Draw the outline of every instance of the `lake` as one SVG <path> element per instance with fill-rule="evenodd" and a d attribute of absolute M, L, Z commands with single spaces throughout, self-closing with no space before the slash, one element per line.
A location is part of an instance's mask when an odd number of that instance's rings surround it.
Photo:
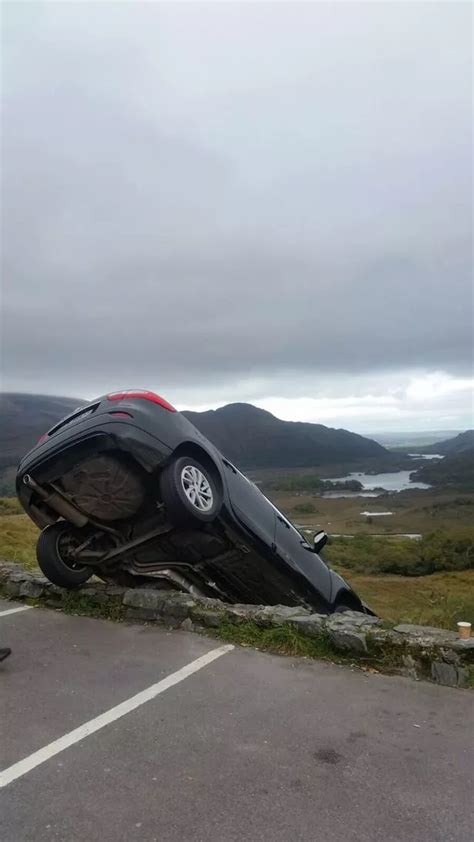
<path fill-rule="evenodd" d="M 427 489 L 431 487 L 427 484 L 419 482 L 410 482 L 410 471 L 399 471 L 391 473 L 383 473 L 372 475 L 361 473 L 352 473 L 344 477 L 330 478 L 326 481 L 333 482 L 345 482 L 351 480 L 357 480 L 362 484 L 363 490 L 358 492 L 338 491 L 329 491 L 324 494 L 325 497 L 376 497 L 380 493 L 373 490 L 379 488 L 383 488 L 388 491 L 397 492 L 408 489 Z"/>

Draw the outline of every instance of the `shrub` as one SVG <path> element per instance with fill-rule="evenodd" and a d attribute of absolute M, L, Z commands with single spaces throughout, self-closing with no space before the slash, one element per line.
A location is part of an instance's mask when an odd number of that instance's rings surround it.
<path fill-rule="evenodd" d="M 352 539 L 332 539 L 325 552 L 325 556 L 331 564 L 360 572 L 390 574 L 409 576 L 428 575 L 439 571 L 466 570 L 474 567 L 474 528 L 462 527 L 445 530 L 439 530 L 426 536 L 419 541 L 403 538 L 393 539 L 358 535 Z"/>
<path fill-rule="evenodd" d="M 292 511 L 297 514 L 315 514 L 317 511 L 316 507 L 310 502 L 304 502 L 294 506 Z"/>
<path fill-rule="evenodd" d="M 460 528 L 445 530 L 438 530 L 423 537 L 419 544 L 419 551 L 420 559 L 431 568 L 430 572 L 442 570 L 462 570 L 474 568 L 474 529 L 469 527 Z"/>

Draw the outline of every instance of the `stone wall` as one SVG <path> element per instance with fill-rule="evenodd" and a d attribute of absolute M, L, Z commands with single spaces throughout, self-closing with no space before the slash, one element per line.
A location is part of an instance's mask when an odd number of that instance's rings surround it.
<path fill-rule="evenodd" d="M 259 643 L 260 630 L 265 648 L 271 648 L 269 630 L 290 631 L 298 653 L 298 643 L 313 643 L 315 647 L 300 646 L 302 652 L 324 653 L 324 657 L 371 668 L 430 680 L 443 685 L 465 687 L 474 686 L 474 639 L 460 640 L 455 632 L 437 628 L 403 624 L 387 629 L 379 619 L 352 611 L 328 616 L 312 613 L 304 608 L 281 606 L 229 605 L 215 599 L 199 598 L 186 594 L 152 588 L 126 589 L 98 582 L 88 583 L 76 591 L 66 591 L 51 584 L 46 578 L 26 570 L 19 565 L 0 561 L 0 590 L 3 596 L 18 600 L 36 601 L 48 607 L 59 608 L 76 613 L 120 619 L 161 623 L 170 628 L 179 628 L 191 631 L 204 631 L 221 637 L 224 631 L 228 639 L 240 639 L 243 628 L 252 630 L 252 641 Z"/>

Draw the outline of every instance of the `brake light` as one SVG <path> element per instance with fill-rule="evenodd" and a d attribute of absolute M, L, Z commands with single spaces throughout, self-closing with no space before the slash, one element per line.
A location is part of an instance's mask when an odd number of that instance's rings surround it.
<path fill-rule="evenodd" d="M 107 400 L 112 401 L 116 401 L 130 399 L 143 399 L 154 403 L 171 412 L 176 412 L 176 409 L 162 397 L 151 391 L 145 390 L 124 390 L 126 391 L 116 392 L 107 395 Z"/>

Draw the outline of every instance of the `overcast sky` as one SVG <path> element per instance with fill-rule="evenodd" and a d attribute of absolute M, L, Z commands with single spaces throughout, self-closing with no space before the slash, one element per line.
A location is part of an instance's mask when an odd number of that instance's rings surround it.
<path fill-rule="evenodd" d="M 471 7 L 469 3 L 108 3 L 3 3 L 3 259 L 2 388 L 88 397 L 121 387 L 142 386 L 157 390 L 181 408 L 206 408 L 237 400 L 251 401 L 289 419 L 311 420 L 361 431 L 461 428 L 472 426 L 472 352 Z"/>

